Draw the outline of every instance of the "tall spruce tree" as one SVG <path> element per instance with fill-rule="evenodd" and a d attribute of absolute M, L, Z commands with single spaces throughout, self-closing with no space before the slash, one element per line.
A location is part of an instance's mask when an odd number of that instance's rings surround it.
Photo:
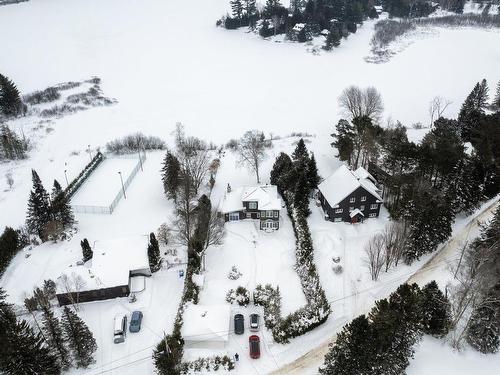
<path fill-rule="evenodd" d="M 49 196 L 35 170 L 32 170 L 32 175 L 33 187 L 29 197 L 26 223 L 29 231 L 33 234 L 37 234 L 42 240 L 46 240 L 43 237 L 43 231 L 45 226 L 51 219 L 51 214 Z"/>
<path fill-rule="evenodd" d="M 309 163 L 309 154 L 303 138 L 301 138 L 298 142 L 296 147 L 292 154 L 292 159 L 296 168 L 299 173 L 304 173 L 307 171 L 307 167 Z"/>
<path fill-rule="evenodd" d="M 495 97 L 492 104 L 493 109 L 497 111 L 500 111 L 500 80 L 497 84 Z"/>
<path fill-rule="evenodd" d="M 77 368 L 86 368 L 94 362 L 93 355 L 97 348 L 96 342 L 91 332 L 85 323 L 80 319 L 76 313 L 72 311 L 66 306 L 63 308 L 62 319 L 62 324 L 64 331 L 64 338 L 67 343 Z"/>
<path fill-rule="evenodd" d="M 0 112 L 7 116 L 14 116 L 18 115 L 22 112 L 23 108 L 23 104 L 20 95 L 19 91 L 13 82 L 8 78 L 0 73 Z"/>
<path fill-rule="evenodd" d="M 5 374 L 14 375 L 39 374 L 50 375 L 61 374 L 61 369 L 58 364 L 57 357 L 52 354 L 43 337 L 39 332 L 37 335 L 25 320 L 10 322 L 9 327 L 5 332 L 0 332 L 0 336 L 2 343 L 2 349 L 0 352 L 0 371 Z"/>
<path fill-rule="evenodd" d="M 62 224 L 64 228 L 68 228 L 72 226 L 75 222 L 74 215 L 65 192 L 61 187 L 57 180 L 54 180 L 53 188 L 51 194 L 51 211 L 53 220 L 57 220 Z"/>
<path fill-rule="evenodd" d="M 233 18 L 240 19 L 242 18 L 243 12 L 243 5 L 242 0 L 231 0 L 230 3 L 232 11 Z"/>
<path fill-rule="evenodd" d="M 198 253 L 204 250 L 206 246 L 210 219 L 212 207 L 211 202 L 207 195 L 203 194 L 198 200 L 198 204 L 196 208 L 196 227 L 193 235 L 192 244 L 194 250 Z"/>
<path fill-rule="evenodd" d="M 466 333 L 466 341 L 475 349 L 486 354 L 499 352 L 500 348 L 500 281 L 497 286 L 491 289 L 491 291 L 487 293 L 480 303 L 474 310 L 471 317 L 471 320 Z"/>
<path fill-rule="evenodd" d="M 330 30 L 327 36 L 323 49 L 329 51 L 333 49 L 334 47 L 338 47 L 341 43 L 341 38 L 342 36 L 339 29 L 337 25 L 334 25 Z"/>
<path fill-rule="evenodd" d="M 71 365 L 71 359 L 69 351 L 67 347 L 59 319 L 54 314 L 51 308 L 50 304 L 41 304 L 40 306 L 42 310 L 43 317 L 42 321 L 43 323 L 42 330 L 47 341 L 47 345 L 55 356 L 57 356 L 59 366 L 64 370 L 68 369 Z"/>
<path fill-rule="evenodd" d="M 331 136 L 334 140 L 331 144 L 331 146 L 337 149 L 338 154 L 338 158 L 342 161 L 346 161 L 351 166 L 353 162 L 354 142 L 356 136 L 355 127 L 348 121 L 344 119 L 340 119 L 336 126 L 336 132 L 331 134 Z"/>
<path fill-rule="evenodd" d="M 319 183 L 320 183 L 320 176 L 319 176 L 315 158 L 313 154 L 312 154 L 307 167 L 307 177 L 309 184 L 310 189 L 315 189 L 317 188 Z"/>
<path fill-rule="evenodd" d="M 22 139 L 5 124 L 1 124 L 0 127 L 0 160 L 4 159 L 8 160 L 12 160 L 23 159 L 26 157 L 26 152 L 28 148 L 28 145 L 26 141 Z"/>
<path fill-rule="evenodd" d="M 149 265 L 151 270 L 151 272 L 156 272 L 161 269 L 162 261 L 162 259 L 160 253 L 159 244 L 156 238 L 154 233 L 152 232 L 149 237 L 148 252 Z"/>
<path fill-rule="evenodd" d="M 176 156 L 169 151 L 168 150 L 164 160 L 162 170 L 162 179 L 163 183 L 164 191 L 168 198 L 176 201 L 177 197 L 177 193 L 179 188 L 181 184 L 182 176 L 182 172 L 180 163 Z"/>
<path fill-rule="evenodd" d="M 464 141 L 470 141 L 473 130 L 477 128 L 480 117 L 483 115 L 488 103 L 488 88 L 486 80 L 483 79 L 482 81 L 477 83 L 471 93 L 467 97 L 460 110 L 458 118 L 461 128 L 461 136 Z"/>
<path fill-rule="evenodd" d="M 0 237 L 0 276 L 7 267 L 12 259 L 20 248 L 20 243 L 19 236 L 18 232 L 13 229 L 9 227 L 5 227 L 4 231 Z"/>
<path fill-rule="evenodd" d="M 297 175 L 292 161 L 288 154 L 281 152 L 279 156 L 276 159 L 270 174 L 270 180 L 271 184 L 276 185 L 280 194 L 284 195 L 286 191 L 293 191 L 294 186 L 296 182 Z"/>
<path fill-rule="evenodd" d="M 93 258 L 93 252 L 87 238 L 84 238 L 81 242 L 82 253 L 83 257 L 83 261 L 86 262 Z"/>
<path fill-rule="evenodd" d="M 306 217 L 310 214 L 309 205 L 309 194 L 310 190 L 309 186 L 309 182 L 305 173 L 301 173 L 298 175 L 298 179 L 296 183 L 295 188 L 293 199 L 294 207 L 298 209 L 300 213 Z"/>
<path fill-rule="evenodd" d="M 422 325 L 423 332 L 426 334 L 432 335 L 436 337 L 444 337 L 449 331 L 451 324 L 451 306 L 449 301 L 439 288 L 436 281 L 431 281 L 422 288 L 421 293 L 421 300 L 420 304 Z"/>

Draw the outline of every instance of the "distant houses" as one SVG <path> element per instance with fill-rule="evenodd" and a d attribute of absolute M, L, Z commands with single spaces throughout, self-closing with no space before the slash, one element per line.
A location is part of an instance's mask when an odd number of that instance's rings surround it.
<path fill-rule="evenodd" d="M 103 300 L 121 297 L 127 297 L 134 289 L 133 285 L 137 282 L 136 276 L 151 276 L 147 251 L 148 240 L 146 236 L 136 236 L 107 241 L 96 241 L 93 250 L 93 258 L 84 265 L 76 265 L 66 268 L 56 282 L 57 286 L 56 295 L 60 306 L 71 304 Z"/>
<path fill-rule="evenodd" d="M 239 187 L 233 190 L 229 186 L 221 206 L 221 210 L 225 221 L 236 221 L 248 219 L 258 220 L 260 230 L 275 230 L 279 229 L 280 212 L 282 205 L 282 201 L 278 194 L 276 185 L 261 185 L 255 186 Z"/>
<path fill-rule="evenodd" d="M 377 182 L 373 176 L 367 171 L 361 167 L 354 171 L 350 170 L 347 166 L 343 165 L 321 183 L 318 187 L 319 192 L 318 199 L 322 207 L 325 214 L 325 219 L 336 222 L 346 222 L 355 223 L 362 222 L 367 218 L 374 218 L 379 217 L 380 207 L 383 202 L 382 194 L 381 190 L 377 187 Z"/>

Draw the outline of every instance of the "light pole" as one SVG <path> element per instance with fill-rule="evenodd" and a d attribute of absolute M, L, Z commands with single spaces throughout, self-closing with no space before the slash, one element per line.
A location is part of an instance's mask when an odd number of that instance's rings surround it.
<path fill-rule="evenodd" d="M 67 170 L 65 168 L 64 172 L 65 178 L 67 185 L 68 187 L 69 185 L 67 177 L 67 172 L 66 174 Z"/>
<path fill-rule="evenodd" d="M 124 198 L 125 200 L 126 198 L 126 196 L 123 182 L 121 170 L 120 172 L 119 170 L 118 174 L 120 175 L 120 179 L 121 181 L 122 187 Z"/>
<path fill-rule="evenodd" d="M 142 158 L 140 153 L 140 149 L 139 148 L 138 153 L 140 163 L 141 171 L 143 171 L 143 167 Z"/>
<path fill-rule="evenodd" d="M 90 145 L 88 145 L 87 152 L 89 153 L 90 161 L 91 163 L 92 161 L 92 157 L 91 152 Z"/>

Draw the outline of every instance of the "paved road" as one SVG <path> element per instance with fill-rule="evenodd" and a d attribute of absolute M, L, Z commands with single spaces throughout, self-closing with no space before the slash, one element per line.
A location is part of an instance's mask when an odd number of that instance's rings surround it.
<path fill-rule="evenodd" d="M 443 246 L 439 250 L 433 257 L 412 275 L 408 278 L 407 282 L 417 282 L 425 280 L 427 274 L 435 269 L 442 263 L 455 257 L 455 252 L 458 247 L 462 247 L 464 242 L 468 240 L 469 233 L 477 229 L 479 224 L 489 218 L 498 205 L 498 199 L 486 208 L 457 233 Z M 330 343 L 334 343 L 337 335 L 334 335 L 318 346 L 292 362 L 275 371 L 271 372 L 270 375 L 302 375 L 307 371 L 310 373 L 319 367 L 323 363 L 324 357 L 328 351 Z M 369 309 L 366 311 L 360 313 L 368 313 Z"/>

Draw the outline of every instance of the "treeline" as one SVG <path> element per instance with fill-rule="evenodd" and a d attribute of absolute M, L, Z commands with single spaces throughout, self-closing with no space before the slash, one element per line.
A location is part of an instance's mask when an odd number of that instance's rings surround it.
<path fill-rule="evenodd" d="M 27 245 L 28 241 L 27 236 L 20 230 L 15 230 L 9 227 L 6 227 L 0 237 L 0 277 L 1 277 L 13 258 L 23 247 Z"/>
<path fill-rule="evenodd" d="M 489 105 L 488 84 L 484 80 L 476 85 L 463 104 L 457 119 L 438 118 L 425 136 L 419 145 L 408 140 L 405 127 L 399 123 L 388 128 L 383 128 L 377 124 L 375 115 L 351 116 L 350 121 L 343 119 L 338 122 L 332 144 L 338 151 L 338 157 L 355 169 L 359 166 L 365 166 L 383 186 L 385 204 L 394 219 L 402 221 L 408 229 L 408 241 L 403 255 L 405 262 L 409 264 L 424 254 L 432 251 L 451 235 L 451 226 L 457 213 L 471 214 L 484 199 L 492 198 L 499 192 L 500 186 L 500 113 L 498 103 L 499 93 Z M 347 103 L 355 107 L 368 105 L 354 95 Z"/>
<path fill-rule="evenodd" d="M 372 0 L 292 0 L 289 9 L 285 8 L 279 0 L 267 0 L 263 9 L 259 10 L 254 0 L 232 0 L 230 3 L 232 11 L 231 16 L 227 15 L 217 22 L 217 26 L 223 26 L 228 29 L 236 29 L 240 27 L 249 27 L 255 30 L 264 38 L 281 34 L 286 34 L 287 39 L 300 42 L 305 42 L 311 39 L 326 30 L 326 42 L 324 48 L 328 50 L 339 45 L 342 37 L 346 38 L 351 33 L 356 33 L 357 25 L 362 23 L 367 18 L 379 18 Z"/>
<path fill-rule="evenodd" d="M 449 301 L 439 289 L 434 280 L 421 289 L 415 284 L 403 284 L 387 299 L 378 300 L 368 316 L 361 315 L 345 326 L 337 336 L 335 343 L 330 345 L 330 351 L 326 354 L 324 364 L 319 371 L 321 375 L 360 375 L 404 374 L 414 353 L 414 347 L 420 340 L 423 334 L 428 334 L 437 337 L 442 337 L 448 333 L 451 322 L 451 309 Z"/>
<path fill-rule="evenodd" d="M 33 297 L 26 299 L 25 304 L 29 311 L 41 310 L 42 318 L 40 323 L 34 318 L 37 329 L 32 328 L 26 320 L 17 319 L 12 306 L 6 302 L 6 294 L 0 287 L 0 338 L 3 348 L 0 352 L 0 372 L 11 375 L 42 374 L 54 375 L 59 374 L 71 367 L 86 368 L 94 362 L 93 355 L 97 348 L 96 341 L 87 326 L 76 313 L 67 307 L 63 308 L 61 319 L 57 318 L 52 309 L 50 301 L 55 295 L 55 284 L 46 283 L 47 288 L 35 288 Z"/>

